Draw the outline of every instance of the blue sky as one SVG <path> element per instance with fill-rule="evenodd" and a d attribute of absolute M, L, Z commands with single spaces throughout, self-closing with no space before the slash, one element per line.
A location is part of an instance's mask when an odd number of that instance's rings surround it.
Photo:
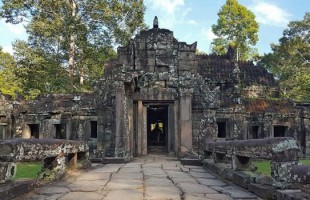
<path fill-rule="evenodd" d="M 211 26 L 216 23 L 218 18 L 217 14 L 221 7 L 227 0 L 145 0 L 146 7 L 147 7 L 145 19 L 147 24 L 151 26 L 154 15 L 157 15 L 159 19 L 159 27 L 171 29 L 174 33 L 176 39 L 189 43 L 198 42 L 198 49 L 203 51 L 209 53 L 210 49 L 210 43 L 215 36 L 211 30 Z M 239 3 L 245 6 L 252 11 L 256 16 L 256 20 L 260 23 L 259 40 L 256 46 L 261 54 L 266 53 L 271 51 L 270 46 L 271 43 L 277 43 L 289 21 L 296 20 L 301 20 L 307 11 L 310 12 L 310 0 L 239 0 Z"/>
<path fill-rule="evenodd" d="M 211 40 L 215 37 L 211 30 L 211 25 L 216 23 L 218 18 L 217 13 L 226 0 L 145 0 L 145 4 L 147 8 L 145 18 L 146 23 L 151 27 L 155 15 L 159 17 L 159 27 L 172 30 L 176 39 L 189 43 L 198 42 L 198 49 L 203 51 L 209 53 Z M 256 20 L 260 23 L 259 40 L 256 46 L 260 53 L 265 53 L 270 52 L 270 43 L 277 43 L 282 34 L 283 30 L 287 27 L 288 22 L 294 20 L 301 20 L 307 11 L 310 12 L 310 0 L 239 0 L 239 3 L 245 6 L 252 11 L 256 16 Z M 27 39 L 27 36 L 23 27 L 23 24 L 13 25 L 4 23 L 4 20 L 0 20 L 0 46 L 2 46 L 5 51 L 12 53 L 11 43 L 17 39 Z"/>

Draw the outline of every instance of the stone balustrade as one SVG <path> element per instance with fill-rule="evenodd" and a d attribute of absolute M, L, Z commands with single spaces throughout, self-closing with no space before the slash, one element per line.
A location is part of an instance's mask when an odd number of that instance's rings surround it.
<path fill-rule="evenodd" d="M 308 165 L 305 166 L 299 165 L 295 166 L 293 166 L 291 170 L 291 177 L 290 175 L 291 180 L 293 180 L 297 187 L 302 191 L 310 195 L 310 166 Z"/>
<path fill-rule="evenodd" d="M 4 183 L 10 181 L 15 177 L 16 171 L 16 162 L 43 161 L 42 165 L 42 169 L 38 177 L 41 179 L 48 179 L 46 180 L 59 179 L 64 175 L 67 168 L 72 169 L 76 168 L 78 159 L 82 163 L 82 167 L 89 167 L 90 165 L 89 156 L 88 152 L 89 148 L 86 142 L 78 141 L 63 140 L 47 139 L 12 139 L 10 140 L 4 140 L 0 141 L 0 183 Z"/>
<path fill-rule="evenodd" d="M 270 160 L 271 166 L 271 176 L 273 181 L 272 185 L 277 188 L 290 188 L 298 181 L 296 175 L 299 171 L 299 147 L 295 139 L 286 137 L 280 138 L 272 138 L 249 140 L 224 141 L 207 143 L 205 150 L 205 158 L 214 159 L 214 163 L 223 163 L 230 164 L 232 169 L 235 171 L 249 171 L 253 170 L 252 160 L 257 159 Z M 310 168 L 308 168 L 308 174 L 310 174 Z M 307 180 L 310 178 L 305 178 L 302 180 Z M 303 176 L 308 176 L 307 173 Z"/>

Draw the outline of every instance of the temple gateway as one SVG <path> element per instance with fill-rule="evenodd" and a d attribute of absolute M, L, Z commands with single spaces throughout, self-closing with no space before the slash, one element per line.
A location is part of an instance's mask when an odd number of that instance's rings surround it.
<path fill-rule="evenodd" d="M 31 101 L 21 100 L 14 101 L 3 95 L 0 101 L 0 138 L 6 139 L 13 138 L 48 138 L 78 140 L 86 140 L 90 147 L 90 152 L 93 157 L 121 157 L 129 160 L 133 157 L 155 153 L 164 153 L 181 157 L 199 157 L 205 142 L 225 140 L 240 140 L 279 137 L 295 137 L 301 147 L 301 155 L 310 155 L 310 113 L 309 104 L 296 103 L 291 100 L 278 98 L 279 90 L 274 77 L 263 68 L 252 63 L 236 61 L 233 55 L 234 50 L 230 48 L 226 56 L 201 55 L 196 54 L 197 43 L 189 44 L 178 41 L 170 30 L 159 28 L 156 17 L 152 29 L 142 31 L 124 47 L 118 47 L 118 59 L 112 61 L 106 66 L 104 75 L 97 83 L 93 93 L 87 93 L 43 96 Z"/>

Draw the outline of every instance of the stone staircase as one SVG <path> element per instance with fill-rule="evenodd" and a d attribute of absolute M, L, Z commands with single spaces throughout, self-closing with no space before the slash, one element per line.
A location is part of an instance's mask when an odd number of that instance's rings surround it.
<path fill-rule="evenodd" d="M 165 146 L 148 146 L 148 154 L 156 154 L 163 155 L 167 154 L 167 147 Z"/>

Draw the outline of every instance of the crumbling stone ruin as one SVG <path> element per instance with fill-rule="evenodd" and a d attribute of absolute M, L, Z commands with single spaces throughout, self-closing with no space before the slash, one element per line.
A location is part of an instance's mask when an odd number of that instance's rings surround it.
<path fill-rule="evenodd" d="M 298 143 L 294 138 L 288 137 L 275 137 L 273 138 L 243 140 L 235 140 L 211 142 L 206 143 L 204 152 L 205 154 L 203 162 L 204 167 L 208 170 L 219 175 L 225 179 L 230 181 L 246 189 L 264 199 L 309 199 L 310 173 L 310 166 L 306 165 L 304 166 L 299 163 L 299 151 L 300 151 Z M 253 163 L 254 160 L 270 160 L 270 175 L 255 173 L 256 167 Z"/>
<path fill-rule="evenodd" d="M 146 155 L 150 153 L 162 152 L 182 157 L 200 157 L 204 143 L 213 141 L 257 139 L 279 137 L 292 137 L 297 140 L 301 148 L 301 155 L 310 155 L 310 111 L 309 104 L 299 104 L 287 99 L 278 99 L 279 92 L 275 79 L 267 70 L 250 62 L 237 62 L 231 56 L 195 55 L 197 43 L 189 44 L 178 41 L 170 30 L 160 28 L 158 20 L 154 20 L 154 25 L 151 29 L 142 31 L 125 46 L 118 48 L 118 58 L 107 65 L 103 78 L 97 82 L 92 93 L 41 96 L 34 100 L 28 101 L 21 99 L 12 101 L 9 97 L 1 95 L 0 102 L 0 138 L 6 139 L 15 138 L 45 138 L 79 140 L 87 141 L 90 149 L 91 157 L 118 157 L 130 160 L 134 156 Z"/>
<path fill-rule="evenodd" d="M 39 179 L 49 180 L 53 180 L 62 178 L 65 174 L 67 168 L 72 169 L 77 169 L 77 161 L 79 160 L 82 168 L 88 168 L 91 164 L 89 160 L 89 151 L 87 143 L 83 141 L 62 140 L 48 139 L 11 139 L 7 140 L 0 140 L 0 183 L 5 183 L 11 181 L 15 178 L 16 172 L 16 162 L 25 162 L 42 161 L 42 165 L 41 170 L 38 175 Z"/>

